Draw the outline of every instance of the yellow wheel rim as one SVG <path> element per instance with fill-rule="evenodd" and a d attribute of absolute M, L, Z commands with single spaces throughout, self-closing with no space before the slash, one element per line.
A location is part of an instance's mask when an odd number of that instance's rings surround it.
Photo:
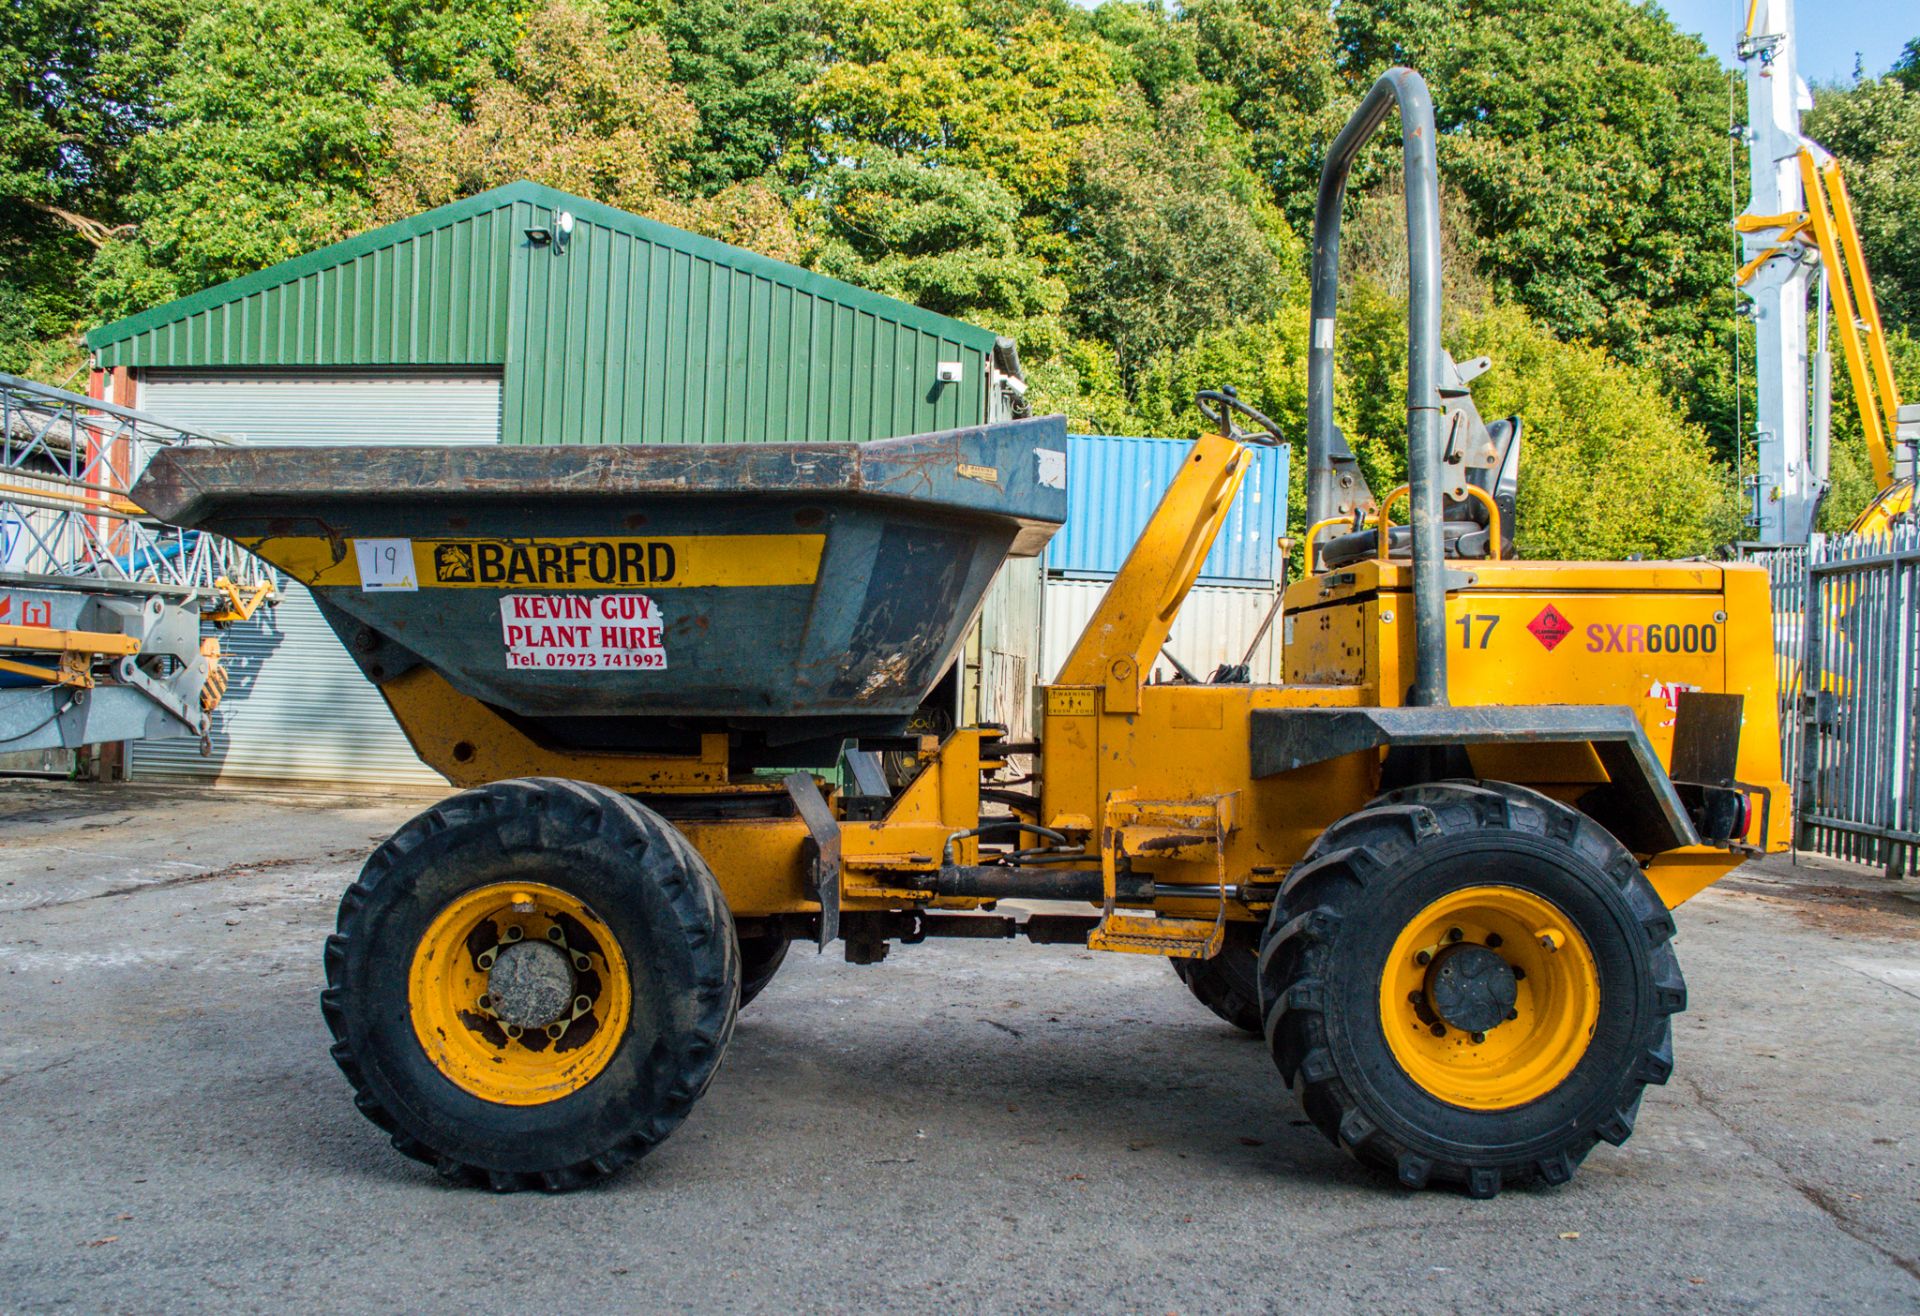
<path fill-rule="evenodd" d="M 1476 886 L 1446 895 L 1423 909 L 1397 937 L 1381 977 L 1381 1024 L 1393 1054 L 1406 1075 L 1436 1099 L 1470 1109 L 1503 1111 L 1548 1095 L 1572 1073 L 1589 1046 L 1599 1013 L 1600 985 L 1591 948 L 1570 920 L 1552 901 L 1510 886 Z M 1501 1001 L 1511 991 L 1511 1004 L 1488 1025 L 1488 1000 Z M 1464 999 L 1459 984 L 1468 974 L 1476 978 L 1475 995 Z"/>
<path fill-rule="evenodd" d="M 611 932 L 584 902 L 547 884 L 493 884 L 463 895 L 439 912 L 415 949 L 409 976 L 409 1006 L 415 1034 L 432 1063 L 453 1083 L 477 1097 L 506 1105 L 531 1106 L 558 1100 L 590 1083 L 608 1064 L 626 1032 L 633 1004 L 628 966 Z"/>

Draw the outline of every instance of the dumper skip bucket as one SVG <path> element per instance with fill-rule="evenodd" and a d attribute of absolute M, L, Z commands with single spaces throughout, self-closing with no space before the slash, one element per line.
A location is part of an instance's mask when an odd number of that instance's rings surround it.
<path fill-rule="evenodd" d="M 170 449 L 157 455 L 133 495 L 152 516 L 234 539 L 308 588 L 364 674 L 382 686 L 423 665 L 549 744 L 665 749 L 702 730 L 752 728 L 765 744 L 902 729 L 953 660 L 996 572 L 1007 557 L 1037 555 L 1065 517 L 1065 420 L 1058 416 L 860 444 L 547 447 L 261 447 Z"/>

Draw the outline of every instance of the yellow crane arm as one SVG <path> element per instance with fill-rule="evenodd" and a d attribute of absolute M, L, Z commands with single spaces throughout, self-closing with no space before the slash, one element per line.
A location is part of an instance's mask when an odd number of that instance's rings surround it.
<path fill-rule="evenodd" d="M 1807 210 L 1783 214 L 1741 216 L 1734 225 L 1742 233 L 1773 233 L 1777 244 L 1760 252 L 1739 271 L 1735 282 L 1744 286 L 1765 262 L 1810 240 L 1819 252 L 1879 496 L 1850 527 L 1854 532 L 1883 533 L 1890 518 L 1913 507 L 1913 480 L 1897 478 L 1893 457 L 1902 403 L 1850 199 L 1839 162 L 1810 142 L 1797 153 Z"/>
<path fill-rule="evenodd" d="M 1901 401 L 1849 196 L 1838 160 L 1803 147 L 1798 156 L 1808 208 L 1808 219 L 1822 259 L 1850 377 L 1861 414 L 1863 431 L 1877 486 L 1883 493 L 1895 484 L 1891 446 Z"/>

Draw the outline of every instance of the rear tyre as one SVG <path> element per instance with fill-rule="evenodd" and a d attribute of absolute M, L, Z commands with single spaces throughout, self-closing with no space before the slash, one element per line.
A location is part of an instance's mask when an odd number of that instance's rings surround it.
<path fill-rule="evenodd" d="M 1263 1030 L 1258 969 L 1258 946 L 1260 935 L 1258 925 L 1246 922 L 1229 922 L 1225 929 L 1225 942 L 1220 952 L 1211 959 L 1174 958 L 1169 963 L 1197 1000 L 1228 1024 L 1259 1037 Z"/>
<path fill-rule="evenodd" d="M 1413 1188 L 1444 1182 L 1480 1198 L 1531 1180 L 1562 1184 L 1599 1140 L 1620 1145 L 1631 1133 L 1645 1084 L 1665 1082 L 1672 1069 L 1671 1016 L 1685 1007 L 1685 988 L 1671 944 L 1672 917 L 1625 848 L 1589 818 L 1536 792 L 1502 782 L 1444 782 L 1393 792 L 1328 829 L 1291 873 L 1272 914 L 1260 961 L 1269 1045 L 1310 1120 L 1331 1140 Z"/>
<path fill-rule="evenodd" d="M 585 782 L 525 778 L 461 792 L 408 822 L 374 853 L 341 901 L 337 934 L 328 939 L 323 1013 L 336 1040 L 332 1053 L 355 1090 L 356 1105 L 405 1153 L 456 1181 L 483 1183 L 496 1190 L 573 1188 L 611 1173 L 665 1140 L 708 1086 L 731 1034 L 739 995 L 740 965 L 729 912 L 704 861 L 669 823 L 630 799 Z"/>
<path fill-rule="evenodd" d="M 740 1008 L 744 1008 L 761 993 L 772 980 L 788 954 L 792 938 L 775 926 L 764 922 L 737 922 L 741 968 Z"/>

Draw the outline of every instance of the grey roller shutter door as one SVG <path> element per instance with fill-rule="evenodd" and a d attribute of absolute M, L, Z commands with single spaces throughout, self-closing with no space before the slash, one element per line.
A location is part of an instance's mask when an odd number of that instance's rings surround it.
<path fill-rule="evenodd" d="M 129 770 L 137 779 L 247 782 L 256 785 L 445 787 L 445 780 L 419 762 L 379 695 L 354 666 L 304 588 L 283 580 L 283 598 L 270 622 L 259 617 L 221 633 L 232 680 L 217 717 L 210 757 L 190 741 L 140 742 L 133 746 Z M 172 421 L 265 444 L 356 443 L 372 445 L 499 442 L 501 398 L 498 376 L 373 372 L 315 374 L 154 372 L 140 378 L 139 406 Z"/>

